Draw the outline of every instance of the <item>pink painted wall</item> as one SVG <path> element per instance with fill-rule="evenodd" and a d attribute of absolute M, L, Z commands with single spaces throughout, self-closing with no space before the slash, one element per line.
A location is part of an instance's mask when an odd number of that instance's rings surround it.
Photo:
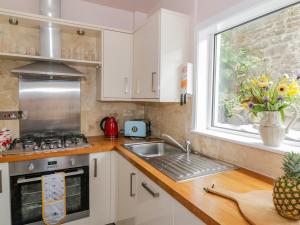
<path fill-rule="evenodd" d="M 106 26 L 123 29 L 129 30 L 133 30 L 134 16 L 133 12 L 118 9 L 100 5 L 81 0 L 62 0 L 62 17 L 66 19 L 71 20 Z"/>
<path fill-rule="evenodd" d="M 95 4 L 91 1 L 81 0 L 62 0 L 62 18 L 83 22 L 104 26 L 112 27 L 129 30 L 132 30 L 140 26 L 145 20 L 146 14 L 138 12 L 133 12 L 109 7 L 103 5 Z M 151 13 L 160 8 L 164 8 L 192 15 L 196 24 L 207 19 L 212 16 L 221 12 L 239 3 L 247 1 L 250 2 L 255 0 L 183 0 L 160 0 L 149 12 Z M 0 7 L 29 13 L 34 13 L 38 14 L 38 6 L 39 0 L 0 0 Z"/>
<path fill-rule="evenodd" d="M 23 1 L 17 0 L 1 0 L 0 2 L 0 6 L 1 8 L 5 8 L 7 9 L 19 11 L 27 13 L 38 13 L 39 10 L 38 5 L 39 0 L 27 0 Z"/>
<path fill-rule="evenodd" d="M 92 3 L 82 0 L 62 0 L 62 18 L 71 20 L 93 24 L 103 26 L 107 26 L 122 29 L 129 30 L 133 30 L 134 26 L 134 13 L 129 11 L 113 8 Z M 4 8 L 21 12 L 39 14 L 39 0 L 0 0 L 0 8 Z"/>
<path fill-rule="evenodd" d="M 150 13 L 152 13 L 158 9 L 161 8 L 165 8 L 170 10 L 192 15 L 194 11 L 194 5 L 196 0 L 161 0 L 160 2 L 153 7 L 150 11 Z M 197 0 L 200 1 L 202 0 Z"/>
<path fill-rule="evenodd" d="M 250 0 L 205 0 L 198 0 L 197 3 L 198 4 L 197 7 L 198 9 L 196 17 L 198 23 L 203 21 L 209 18 L 210 17 L 215 15 L 238 4 L 243 2 L 252 1 Z"/>

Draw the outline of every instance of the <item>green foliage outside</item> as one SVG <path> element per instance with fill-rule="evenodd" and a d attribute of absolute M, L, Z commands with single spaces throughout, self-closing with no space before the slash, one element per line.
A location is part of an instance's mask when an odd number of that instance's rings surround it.
<path fill-rule="evenodd" d="M 255 76 L 262 73 L 262 68 L 264 68 L 264 62 L 263 57 L 261 52 L 257 50 L 233 45 L 234 41 L 232 41 L 234 33 L 233 31 L 227 31 L 219 35 L 220 41 L 220 56 L 219 97 L 221 103 L 221 107 L 224 109 L 224 113 L 227 118 L 231 118 L 234 114 L 233 109 L 240 106 L 239 100 L 237 94 L 240 90 L 240 85 L 247 77 L 251 76 Z"/>

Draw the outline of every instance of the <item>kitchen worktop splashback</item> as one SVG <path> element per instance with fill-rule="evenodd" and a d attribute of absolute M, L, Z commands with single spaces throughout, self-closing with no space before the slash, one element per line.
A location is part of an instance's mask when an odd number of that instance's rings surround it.
<path fill-rule="evenodd" d="M 117 117 L 120 129 L 122 129 L 125 119 L 144 118 L 144 103 L 132 103 L 100 102 L 96 100 L 96 75 L 99 71 L 94 68 L 90 67 L 78 66 L 77 69 L 86 74 L 86 79 L 81 81 L 81 95 L 80 93 L 81 108 L 80 112 L 81 116 L 81 132 L 88 136 L 103 135 L 99 128 L 99 123 L 101 119 L 109 114 L 113 113 L 117 114 Z M 18 78 L 12 75 L 10 71 L 13 68 L 27 64 L 27 62 L 8 60 L 0 60 L 0 75 L 1 79 L 0 86 L 0 111 L 15 111 L 19 110 L 19 82 Z M 14 137 L 19 137 L 20 132 L 19 121 L 17 120 L 0 120 L 0 128 L 6 127 L 12 130 Z"/>

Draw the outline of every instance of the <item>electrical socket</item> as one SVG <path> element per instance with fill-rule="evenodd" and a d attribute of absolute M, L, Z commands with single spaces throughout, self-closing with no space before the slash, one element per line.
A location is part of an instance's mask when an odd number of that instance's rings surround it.
<path fill-rule="evenodd" d="M 0 120 L 18 120 L 22 119 L 22 111 L 0 111 Z"/>

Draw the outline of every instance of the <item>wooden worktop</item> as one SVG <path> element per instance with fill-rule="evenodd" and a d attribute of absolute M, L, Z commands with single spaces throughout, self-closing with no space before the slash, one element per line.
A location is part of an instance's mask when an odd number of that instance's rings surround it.
<path fill-rule="evenodd" d="M 124 148 L 122 144 L 130 142 L 137 142 L 122 137 L 116 140 L 108 140 L 100 136 L 88 138 L 91 145 L 91 147 L 62 151 L 25 154 L 11 155 L 4 155 L 0 156 L 0 163 L 17 161 L 30 160 L 42 158 L 55 157 L 78 154 L 84 154 L 109 151 L 115 150 L 128 160 L 141 171 L 155 182 L 188 209 L 208 225 L 215 225 L 219 224 L 226 225 L 244 225 L 249 224 L 241 215 L 235 203 L 231 201 L 205 192 L 203 188 L 214 184 L 232 191 L 239 192 L 245 192 L 257 190 L 272 190 L 273 180 L 245 169 L 240 169 L 199 178 L 190 181 L 182 182 L 176 182 L 166 176 L 146 162 Z"/>

